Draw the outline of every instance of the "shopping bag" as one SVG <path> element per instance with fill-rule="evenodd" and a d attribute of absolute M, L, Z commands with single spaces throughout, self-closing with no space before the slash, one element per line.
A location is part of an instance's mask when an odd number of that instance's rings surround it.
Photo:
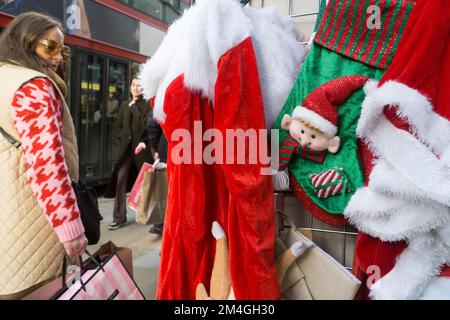
<path fill-rule="evenodd" d="M 67 283 L 70 282 L 70 277 L 74 277 L 74 275 L 70 275 L 67 266 L 67 261 L 65 261 L 62 266 L 62 274 L 56 278 L 37 285 L 26 291 L 31 292 L 21 299 L 24 300 L 51 300 L 60 295 L 67 289 Z M 100 261 L 106 260 L 113 255 L 117 255 L 130 277 L 133 278 L 132 250 L 125 247 L 117 247 L 113 242 L 109 241 L 101 246 L 92 256 L 96 259 Z M 80 261 L 79 266 L 84 265 Z M 91 260 L 87 260 L 88 263 Z M 82 271 L 80 266 L 80 272 Z"/>
<path fill-rule="evenodd" d="M 30 293 L 25 296 L 20 300 L 49 300 L 54 296 L 56 292 L 62 288 L 62 277 L 60 276 L 50 281 L 46 281 L 43 283 L 37 284 L 37 285 L 31 288 L 29 288 Z"/>
<path fill-rule="evenodd" d="M 56 291 L 50 300 L 146 300 L 130 274 L 125 267 L 119 256 L 115 253 L 104 256 L 93 256 L 87 252 L 90 259 L 84 262 L 80 261 L 79 270 L 74 276 L 68 277 L 66 259 L 64 259 L 63 270 L 62 276 L 60 282 L 60 289 Z"/>
<path fill-rule="evenodd" d="M 133 210 L 136 211 L 139 206 L 140 201 L 142 198 L 142 190 L 143 192 L 142 184 L 144 177 L 145 173 L 154 170 L 154 166 L 146 162 L 143 163 L 145 164 L 143 164 L 136 180 L 131 191 L 130 196 L 128 202 L 129 207 Z"/>
<path fill-rule="evenodd" d="M 166 170 L 158 170 L 151 172 L 145 172 L 142 187 L 142 194 L 138 209 L 136 213 L 136 222 L 140 224 L 159 224 L 164 222 L 167 193 L 168 191 L 167 174 Z"/>
<path fill-rule="evenodd" d="M 130 248 L 122 247 L 117 247 L 112 241 L 108 241 L 108 242 L 102 245 L 93 255 L 95 257 L 104 257 L 108 256 L 112 254 L 117 254 L 120 259 L 124 265 L 129 274 L 133 277 L 133 260 L 132 251 Z"/>
<path fill-rule="evenodd" d="M 359 280 L 355 277 L 343 266 L 316 245 L 308 250 L 296 260 L 288 270 L 282 282 L 281 287 L 283 298 L 289 300 L 353 300 L 361 284 Z M 277 239 L 276 252 L 278 256 L 293 245 L 296 241 L 308 239 L 298 229 L 292 226 L 291 228 L 286 228 L 280 231 L 280 235 Z"/>

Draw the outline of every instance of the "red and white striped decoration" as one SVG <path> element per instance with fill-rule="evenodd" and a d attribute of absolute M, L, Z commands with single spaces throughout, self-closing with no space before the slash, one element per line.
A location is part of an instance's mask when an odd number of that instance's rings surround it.
<path fill-rule="evenodd" d="M 326 198 L 342 193 L 344 185 L 344 177 L 335 170 L 331 169 L 324 172 L 319 173 L 310 175 L 311 181 L 315 189 L 316 195 L 317 193 L 318 198 Z M 326 188 L 322 188 L 318 189 L 318 187 L 323 186 L 328 184 L 340 180 L 340 183 L 330 186 Z M 341 167 L 338 168 L 342 171 L 345 170 Z M 347 187 L 347 192 L 349 191 Z"/>

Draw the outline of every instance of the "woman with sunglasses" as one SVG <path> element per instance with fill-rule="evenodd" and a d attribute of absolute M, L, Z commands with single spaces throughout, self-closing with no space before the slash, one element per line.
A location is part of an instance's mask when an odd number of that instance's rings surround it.
<path fill-rule="evenodd" d="M 63 44 L 64 40 L 63 29 L 60 23 L 53 18 L 40 14 L 31 12 L 18 15 L 5 29 L 0 38 L 0 163 L 2 167 L 0 177 L 0 275 L 0 299 L 18 299 L 27 294 L 44 282 L 55 277 L 59 271 L 65 252 L 71 257 L 82 255 L 86 249 L 87 243 L 72 183 L 78 181 L 78 154 L 76 138 L 72 119 L 65 98 L 67 88 L 63 80 L 56 73 L 64 57 L 70 52 Z"/>
<path fill-rule="evenodd" d="M 146 124 L 151 111 L 149 102 L 143 98 L 141 85 L 139 79 L 133 78 L 130 85 L 130 100 L 123 102 L 118 113 L 118 125 L 119 133 L 117 138 L 119 146 L 119 159 L 114 169 L 109 185 L 104 194 L 105 198 L 115 198 L 113 213 L 113 221 L 108 225 L 108 229 L 112 231 L 125 226 L 127 219 L 126 193 L 130 191 L 137 177 L 138 173 L 145 162 L 149 163 L 153 163 L 153 158 L 151 152 L 141 152 L 137 154 L 134 152 L 137 147 L 146 128 Z"/>

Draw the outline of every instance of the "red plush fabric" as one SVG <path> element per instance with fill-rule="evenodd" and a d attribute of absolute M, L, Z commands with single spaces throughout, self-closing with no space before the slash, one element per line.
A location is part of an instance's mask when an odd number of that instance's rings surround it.
<path fill-rule="evenodd" d="M 228 237 L 230 250 L 230 266 L 234 292 L 237 299 L 280 299 L 280 289 L 276 280 L 274 252 L 275 236 L 274 208 L 271 176 L 260 175 L 261 164 L 248 164 L 249 154 L 246 154 L 246 164 L 206 164 L 202 161 L 194 165 L 194 139 L 210 128 L 216 128 L 222 132 L 225 146 L 226 129 L 265 129 L 263 106 L 257 66 L 251 39 L 248 38 L 222 56 L 218 64 L 218 73 L 215 89 L 215 98 L 213 105 L 198 93 L 190 91 L 185 87 L 183 74 L 175 79 L 167 89 L 164 104 L 164 110 L 167 116 L 166 120 L 162 125 L 169 142 L 169 155 L 174 151 L 178 142 L 172 135 L 175 129 L 185 129 L 193 138 L 189 144 L 193 150 L 190 156 L 193 164 L 175 164 L 172 155 L 168 157 L 168 170 L 169 190 L 163 239 L 157 293 L 157 299 L 195 299 L 195 290 L 198 283 L 202 282 L 208 291 L 213 264 L 215 241 L 211 234 L 211 223 L 216 220 L 222 225 Z M 202 121 L 202 129 L 194 133 L 194 121 Z M 209 142 L 205 142 L 199 149 L 200 155 Z"/>
<path fill-rule="evenodd" d="M 382 241 L 364 233 L 360 232 L 357 237 L 354 260 L 352 268 L 353 274 L 361 280 L 362 285 L 356 299 L 369 299 L 368 292 L 369 294 L 368 282 L 373 284 L 375 279 L 377 280 L 375 272 L 379 272 L 379 276 L 382 277 L 391 271 L 395 265 L 397 256 L 400 255 L 407 246 L 407 243 L 403 241 L 390 243 Z"/>
<path fill-rule="evenodd" d="M 397 81 L 417 90 L 428 97 L 434 106 L 434 110 L 445 118 L 450 119 L 450 40 L 450 11 L 448 8 L 448 0 L 437 0 L 433 1 L 421 0 L 417 0 L 413 10 L 393 61 L 380 82 L 380 86 L 386 81 L 392 80 Z"/>

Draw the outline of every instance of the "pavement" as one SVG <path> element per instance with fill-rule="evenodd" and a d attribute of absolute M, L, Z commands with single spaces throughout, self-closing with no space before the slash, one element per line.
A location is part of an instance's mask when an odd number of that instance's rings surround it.
<path fill-rule="evenodd" d="M 153 301 L 156 297 L 156 288 L 160 257 L 161 236 L 149 233 L 150 225 L 140 225 L 135 222 L 135 216 L 134 211 L 128 209 L 127 217 L 128 223 L 122 228 L 112 231 L 107 229 L 108 224 L 112 222 L 113 218 L 112 216 L 114 199 L 99 198 L 99 202 L 100 212 L 104 218 L 101 224 L 101 238 L 97 245 L 88 246 L 88 251 L 92 253 L 96 251 L 102 244 L 112 241 L 117 247 L 126 247 L 132 249 L 133 259 L 133 269 L 134 279 L 146 298 Z"/>

